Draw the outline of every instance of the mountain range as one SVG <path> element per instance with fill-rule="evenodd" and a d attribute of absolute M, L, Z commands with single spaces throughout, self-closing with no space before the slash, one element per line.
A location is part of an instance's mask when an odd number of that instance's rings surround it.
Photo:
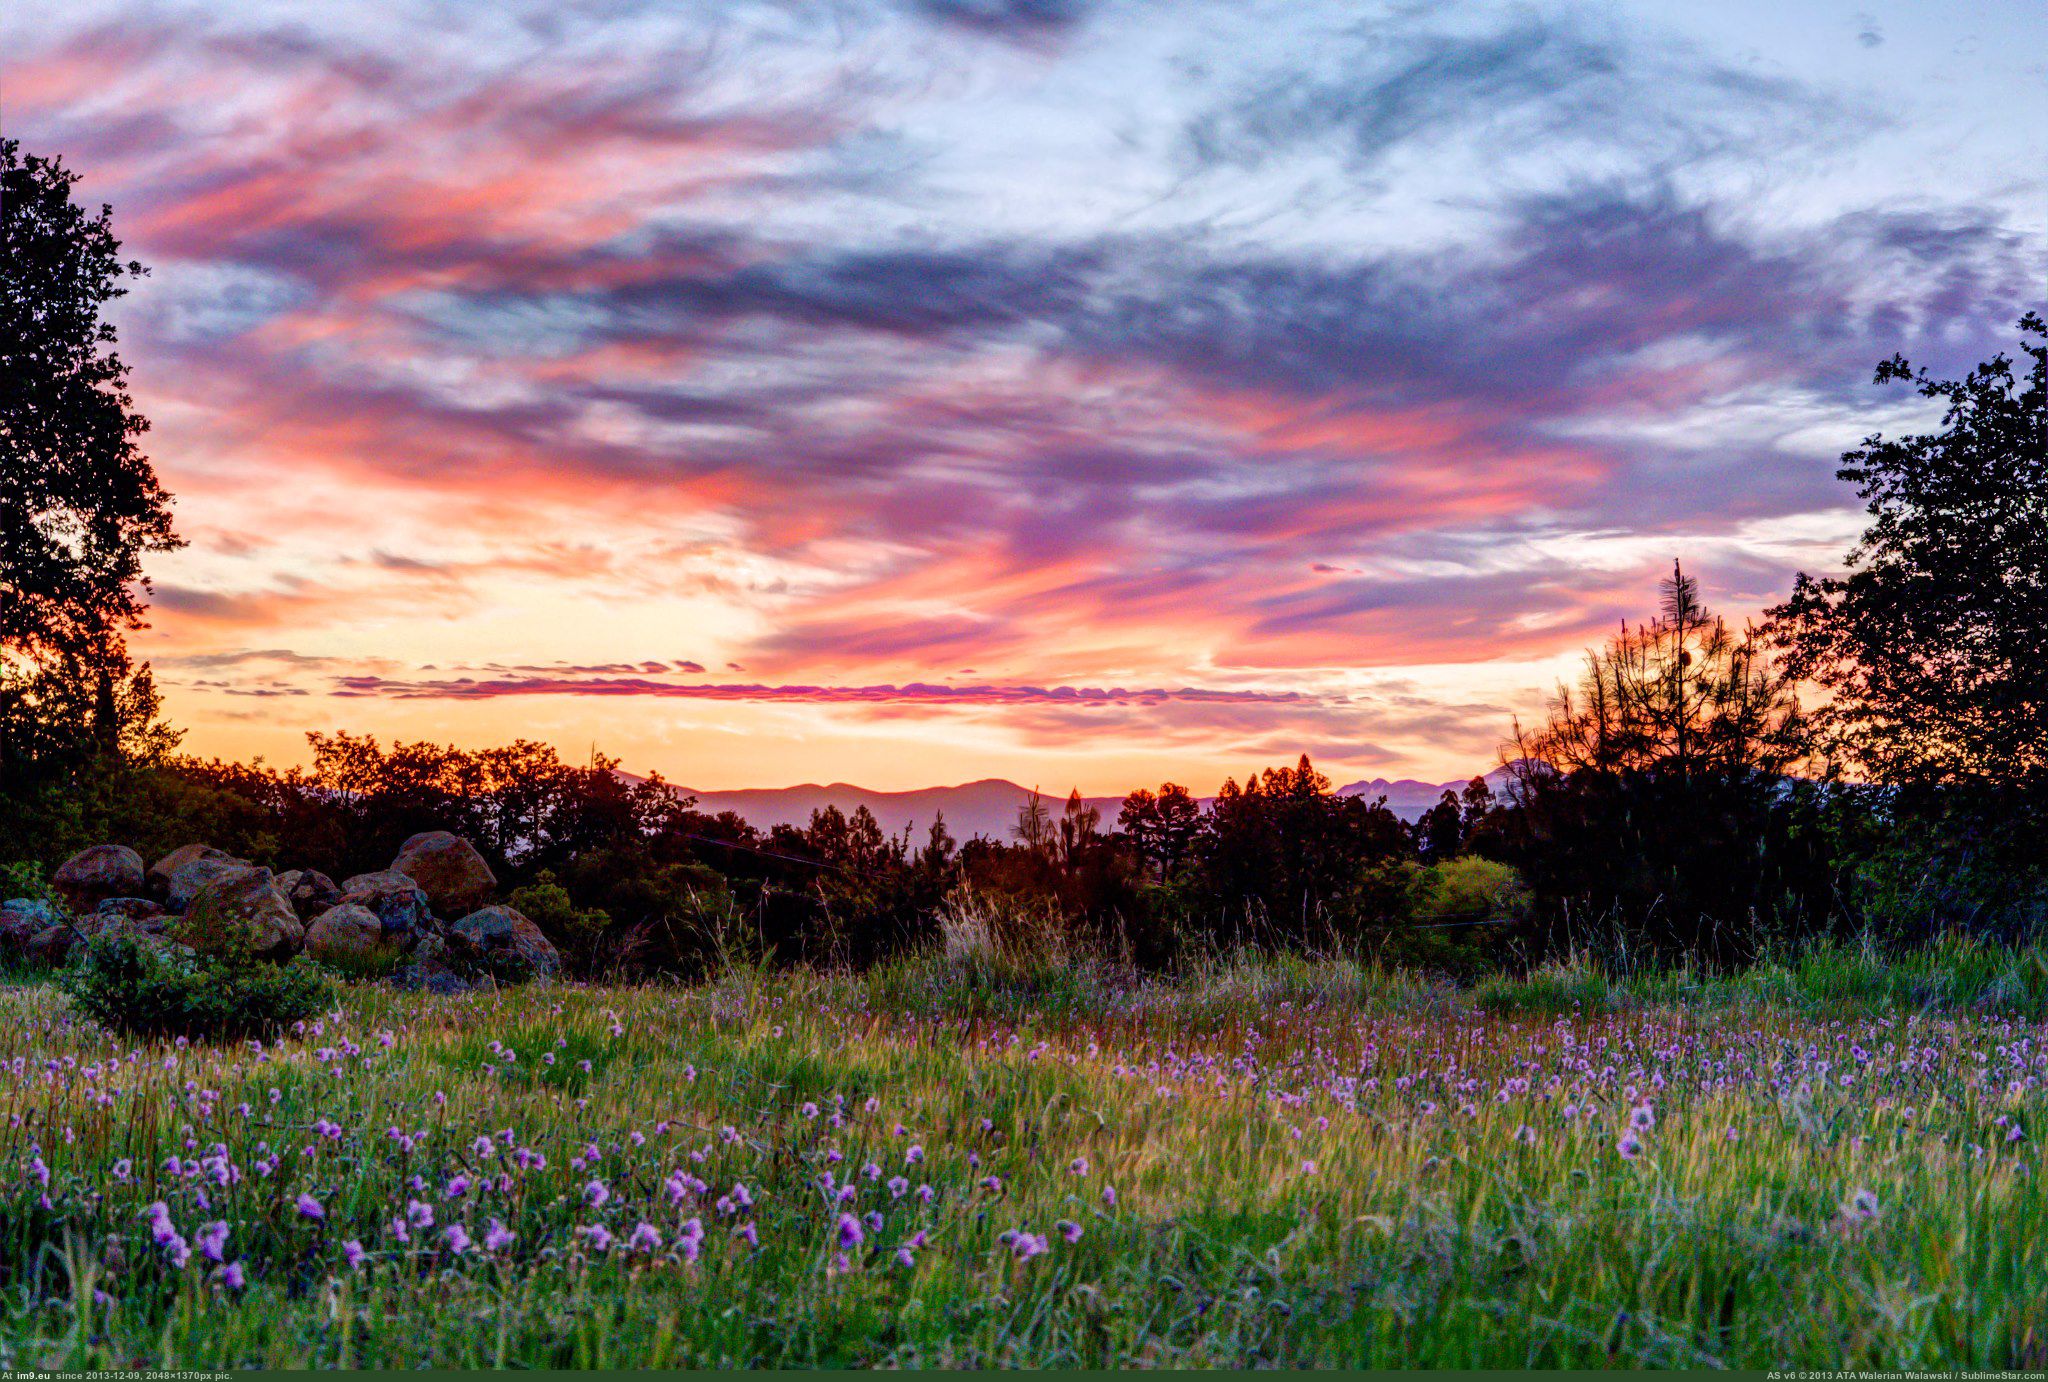
<path fill-rule="evenodd" d="M 909 829 L 914 839 L 923 836 L 934 817 L 942 812 L 949 832 L 959 841 L 978 836 L 1001 840 L 1011 840 L 1020 810 L 1031 796 L 1031 789 L 1004 779 L 991 778 L 952 786 L 881 792 L 846 783 L 719 791 L 686 791 L 698 801 L 697 809 L 711 815 L 730 810 L 763 831 L 780 824 L 807 825 L 813 812 L 833 805 L 848 815 L 865 805 L 887 833 L 895 835 Z M 1461 791 L 1469 779 L 1443 783 L 1378 778 L 1338 788 L 1340 796 L 1385 797 L 1389 808 L 1405 820 L 1414 820 L 1438 801 L 1444 791 Z M 1118 796 L 1083 798 L 1101 811 L 1105 826 L 1114 824 L 1123 797 Z M 1063 808 L 1066 794 L 1047 790 L 1040 793 L 1055 814 Z"/>

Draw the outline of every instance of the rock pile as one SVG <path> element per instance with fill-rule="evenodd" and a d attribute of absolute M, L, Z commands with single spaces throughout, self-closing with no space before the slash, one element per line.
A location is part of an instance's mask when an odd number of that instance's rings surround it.
<path fill-rule="evenodd" d="M 384 973 L 399 987 L 456 993 L 488 978 L 502 983 L 548 979 L 560 972 L 560 955 L 535 924 L 510 906 L 489 904 L 498 882 L 484 859 L 466 839 L 438 830 L 408 838 L 388 869 L 349 877 L 340 884 L 314 869 L 274 872 L 202 843 L 182 846 L 147 867 L 135 849 L 113 844 L 94 845 L 66 860 L 51 880 L 58 902 L 21 898 L 0 902 L 0 958 L 39 967 L 61 966 L 81 942 L 105 933 L 132 935 L 144 943 L 206 951 L 241 941 L 262 957 L 280 962 L 300 953 L 349 973 Z"/>

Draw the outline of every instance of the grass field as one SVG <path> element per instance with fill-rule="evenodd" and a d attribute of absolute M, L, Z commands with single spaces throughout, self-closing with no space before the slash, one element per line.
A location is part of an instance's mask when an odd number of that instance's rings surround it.
<path fill-rule="evenodd" d="M 2037 956 L 1963 963 L 1914 979 L 1843 954 L 1823 966 L 1734 981 L 1612 984 L 1581 968 L 1466 991 L 1341 964 L 1238 963 L 1168 984 L 1131 985 L 1096 970 L 921 963 L 862 978 L 741 972 L 697 990 L 562 987 L 434 999 L 357 987 L 339 1013 L 270 1048 L 134 1046 L 73 1022 L 47 986 L 0 987 L 0 1367 L 906 1365 L 1319 1365 L 2041 1368 L 2048 1365 L 2048 1201 L 2038 1171 L 2048 1063 Z"/>

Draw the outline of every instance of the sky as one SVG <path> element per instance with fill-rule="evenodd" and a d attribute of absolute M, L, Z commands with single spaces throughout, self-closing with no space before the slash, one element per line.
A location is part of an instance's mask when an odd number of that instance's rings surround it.
<path fill-rule="evenodd" d="M 151 273 L 113 312 L 185 549 L 152 559 L 150 627 L 134 636 L 192 753 L 303 762 L 308 729 L 481 746 L 524 736 L 706 789 L 839 780 L 890 790 L 994 776 L 1103 794 L 1172 778 L 1201 790 L 1306 751 L 1334 777 L 1460 777 L 1492 766 L 1508 726 L 1622 620 L 1646 616 L 1674 558 L 1736 619 L 1781 599 L 1796 571 L 1835 567 L 1862 517 L 1835 465 L 1861 437 L 1930 420 L 1870 371 L 1895 350 L 1943 372 L 2012 348 L 2016 318 L 2048 297 L 2048 9 L 2037 2 L 1481 5 L 1178 0 L 888 0 L 763 4 L 71 1 L 0 9 L 0 94 L 8 136 L 66 161 Z"/>

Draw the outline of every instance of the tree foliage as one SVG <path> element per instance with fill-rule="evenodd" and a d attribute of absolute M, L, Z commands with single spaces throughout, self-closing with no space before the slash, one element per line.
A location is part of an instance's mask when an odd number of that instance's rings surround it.
<path fill-rule="evenodd" d="M 1578 687 L 1559 686 L 1542 725 L 1527 730 L 1518 722 L 1504 753 L 1517 810 L 1509 853 L 1556 907 L 1576 908 L 1578 925 L 1616 932 L 1657 952 L 1727 962 L 1748 957 L 1772 928 L 1830 910 L 1830 881 L 1816 841 L 1802 838 L 1797 812 L 1805 802 L 1792 777 L 1809 759 L 1812 735 L 1791 677 L 1754 627 L 1738 633 L 1702 605 L 1695 582 L 1675 565 L 1657 615 L 1589 653 Z M 1574 918 L 1556 915 L 1552 928 L 1568 930 Z"/>
<path fill-rule="evenodd" d="M 149 425 L 134 409 L 114 327 L 101 313 L 144 268 L 121 257 L 108 206 L 92 216 L 72 198 L 77 176 L 57 161 L 22 153 L 16 140 L 0 140 L 0 758 L 14 774 L 65 768 L 89 753 L 157 748 L 142 732 L 154 720 L 155 696 L 146 671 L 131 667 L 122 636 L 140 622 L 143 554 L 175 547 L 167 497 L 138 441 Z"/>
<path fill-rule="evenodd" d="M 1872 521 L 1836 576 L 1799 575 L 1791 598 L 1773 612 L 1774 630 L 1795 672 L 1828 691 L 1822 725 L 1836 751 L 1870 781 L 1899 786 L 2013 786 L 2032 793 L 2048 789 L 2048 375 L 2048 330 L 2037 313 L 2020 321 L 2023 374 L 2001 353 L 1958 380 L 1937 379 L 1895 355 L 1875 371 L 1878 385 L 1902 382 L 1943 406 L 1941 430 L 1888 439 L 1876 434 L 1845 455 L 1839 477 L 1856 485 Z"/>

